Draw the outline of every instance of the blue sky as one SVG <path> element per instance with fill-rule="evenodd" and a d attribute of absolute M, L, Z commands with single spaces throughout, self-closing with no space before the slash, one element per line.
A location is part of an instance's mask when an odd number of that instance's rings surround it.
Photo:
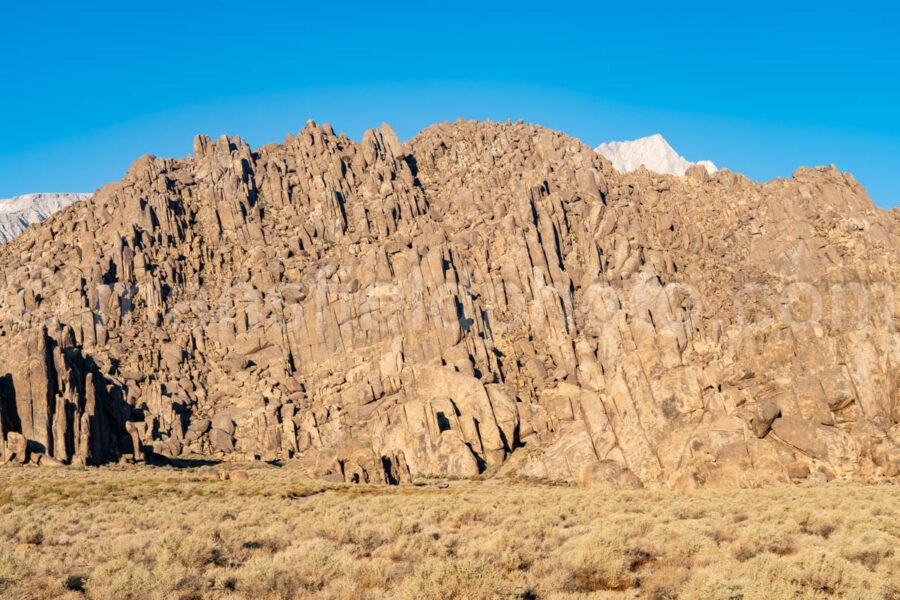
<path fill-rule="evenodd" d="M 139 155 L 186 156 L 195 133 L 240 135 L 256 146 L 281 140 L 311 117 L 359 139 L 364 130 L 388 121 L 404 140 L 431 123 L 459 118 L 524 119 L 571 134 L 589 144 L 661 133 L 690 160 L 709 159 L 759 180 L 790 175 L 797 166 L 833 163 L 854 174 L 881 207 L 900 206 L 900 42 L 900 10 L 888 2 L 729 2 L 451 3 L 258 2 L 159 0 L 151 2 L 6 2 L 0 22 L 0 53 L 4 85 L 0 92 L 0 198 L 32 191 L 90 191 L 120 177 Z"/>

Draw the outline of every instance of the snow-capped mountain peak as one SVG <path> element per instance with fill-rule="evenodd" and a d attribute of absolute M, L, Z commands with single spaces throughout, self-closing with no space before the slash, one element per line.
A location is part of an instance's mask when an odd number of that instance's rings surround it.
<path fill-rule="evenodd" d="M 39 193 L 35 194 L 27 194 L 7 199 L 0 199 L 0 244 L 8 242 L 22 233 L 29 225 L 43 221 L 55 212 L 75 202 L 87 199 L 92 194 L 64 193 Z"/>
<path fill-rule="evenodd" d="M 717 171 L 717 167 L 709 161 L 690 162 L 678 154 L 659 133 L 649 136 L 629 141 L 617 141 L 601 144 L 595 150 L 608 159 L 618 171 L 625 173 L 638 169 L 642 165 L 653 172 L 683 176 L 692 165 L 701 165 L 710 173 Z"/>

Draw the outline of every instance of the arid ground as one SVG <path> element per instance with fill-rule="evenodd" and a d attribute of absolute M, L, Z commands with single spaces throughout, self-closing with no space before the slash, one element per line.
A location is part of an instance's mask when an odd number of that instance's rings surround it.
<path fill-rule="evenodd" d="M 264 465 L 243 469 L 225 481 L 212 469 L 135 468 L 117 467 L 80 469 L 0 468 L 0 598 L 89 598 L 122 600 L 130 598 L 582 598 L 792 598 L 821 597 L 900 598 L 900 496 L 896 485 L 823 485 L 728 491 L 611 491 L 494 480 L 430 482 L 424 485 L 364 486 L 311 482 L 290 468 Z"/>

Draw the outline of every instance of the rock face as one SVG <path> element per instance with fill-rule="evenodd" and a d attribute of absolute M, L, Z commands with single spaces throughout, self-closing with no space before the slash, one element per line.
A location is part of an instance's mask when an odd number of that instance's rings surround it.
<path fill-rule="evenodd" d="M 91 194 L 49 193 L 40 193 L 36 194 L 28 194 L 8 199 L 0 199 L 0 244 L 5 243 L 19 236 L 30 225 L 44 221 L 56 212 L 75 202 L 88 199 Z"/>
<path fill-rule="evenodd" d="M 0 379 L 0 443 L 5 438 L 6 446 L 0 453 L 8 461 L 27 462 L 31 456 L 48 456 L 65 463 L 96 464 L 119 457 L 114 451 L 117 446 L 111 419 L 122 425 L 129 416 L 120 400 L 118 410 L 114 410 L 117 390 L 98 386 L 102 378 L 73 343 L 71 328 L 61 329 L 57 338 L 50 337 L 44 326 L 31 330 L 15 331 L 4 342 L 4 373 Z"/>
<path fill-rule="evenodd" d="M 98 462 L 155 455 L 299 460 L 319 478 L 394 483 L 425 475 L 468 477 L 484 472 L 612 486 L 748 486 L 789 481 L 803 473 L 870 478 L 895 474 L 899 463 L 900 299 L 893 291 L 900 277 L 900 224 L 873 204 L 852 177 L 832 169 L 799 169 L 792 178 L 759 185 L 726 170 L 672 178 L 642 170 L 622 176 L 592 149 L 562 134 L 530 125 L 465 122 L 435 125 L 402 145 L 388 126 L 367 132 L 359 144 L 311 122 L 297 135 L 254 151 L 239 139 L 198 137 L 187 160 L 140 157 L 124 178 L 0 248 L 0 275 L 7 291 L 0 301 L 0 446 L 9 460 Z"/>
<path fill-rule="evenodd" d="M 682 176 L 692 167 L 697 166 L 710 173 L 716 173 L 717 167 L 710 161 L 706 160 L 695 162 L 689 162 L 677 153 L 659 133 L 650 136 L 628 141 L 606 143 L 599 145 L 595 150 L 609 160 L 619 172 L 624 173 L 635 171 L 642 166 L 655 173 Z"/>

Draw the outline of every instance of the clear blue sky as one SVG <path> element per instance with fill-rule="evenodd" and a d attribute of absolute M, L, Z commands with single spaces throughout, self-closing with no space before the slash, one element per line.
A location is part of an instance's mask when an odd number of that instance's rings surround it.
<path fill-rule="evenodd" d="M 364 130 L 388 121 L 404 140 L 432 122 L 461 118 L 523 119 L 564 131 L 590 144 L 660 132 L 689 160 L 707 158 L 759 180 L 790 175 L 797 166 L 833 163 L 855 175 L 881 207 L 900 205 L 900 9 L 887 2 L 631 2 L 473 3 L 235 2 L 231 1 L 35 2 L 5 2 L 0 20 L 0 53 L 4 85 L 0 92 L 0 198 L 32 191 L 89 191 L 120 177 L 138 155 L 185 156 L 195 133 L 241 135 L 255 146 L 280 140 L 312 117 L 358 139 Z"/>

